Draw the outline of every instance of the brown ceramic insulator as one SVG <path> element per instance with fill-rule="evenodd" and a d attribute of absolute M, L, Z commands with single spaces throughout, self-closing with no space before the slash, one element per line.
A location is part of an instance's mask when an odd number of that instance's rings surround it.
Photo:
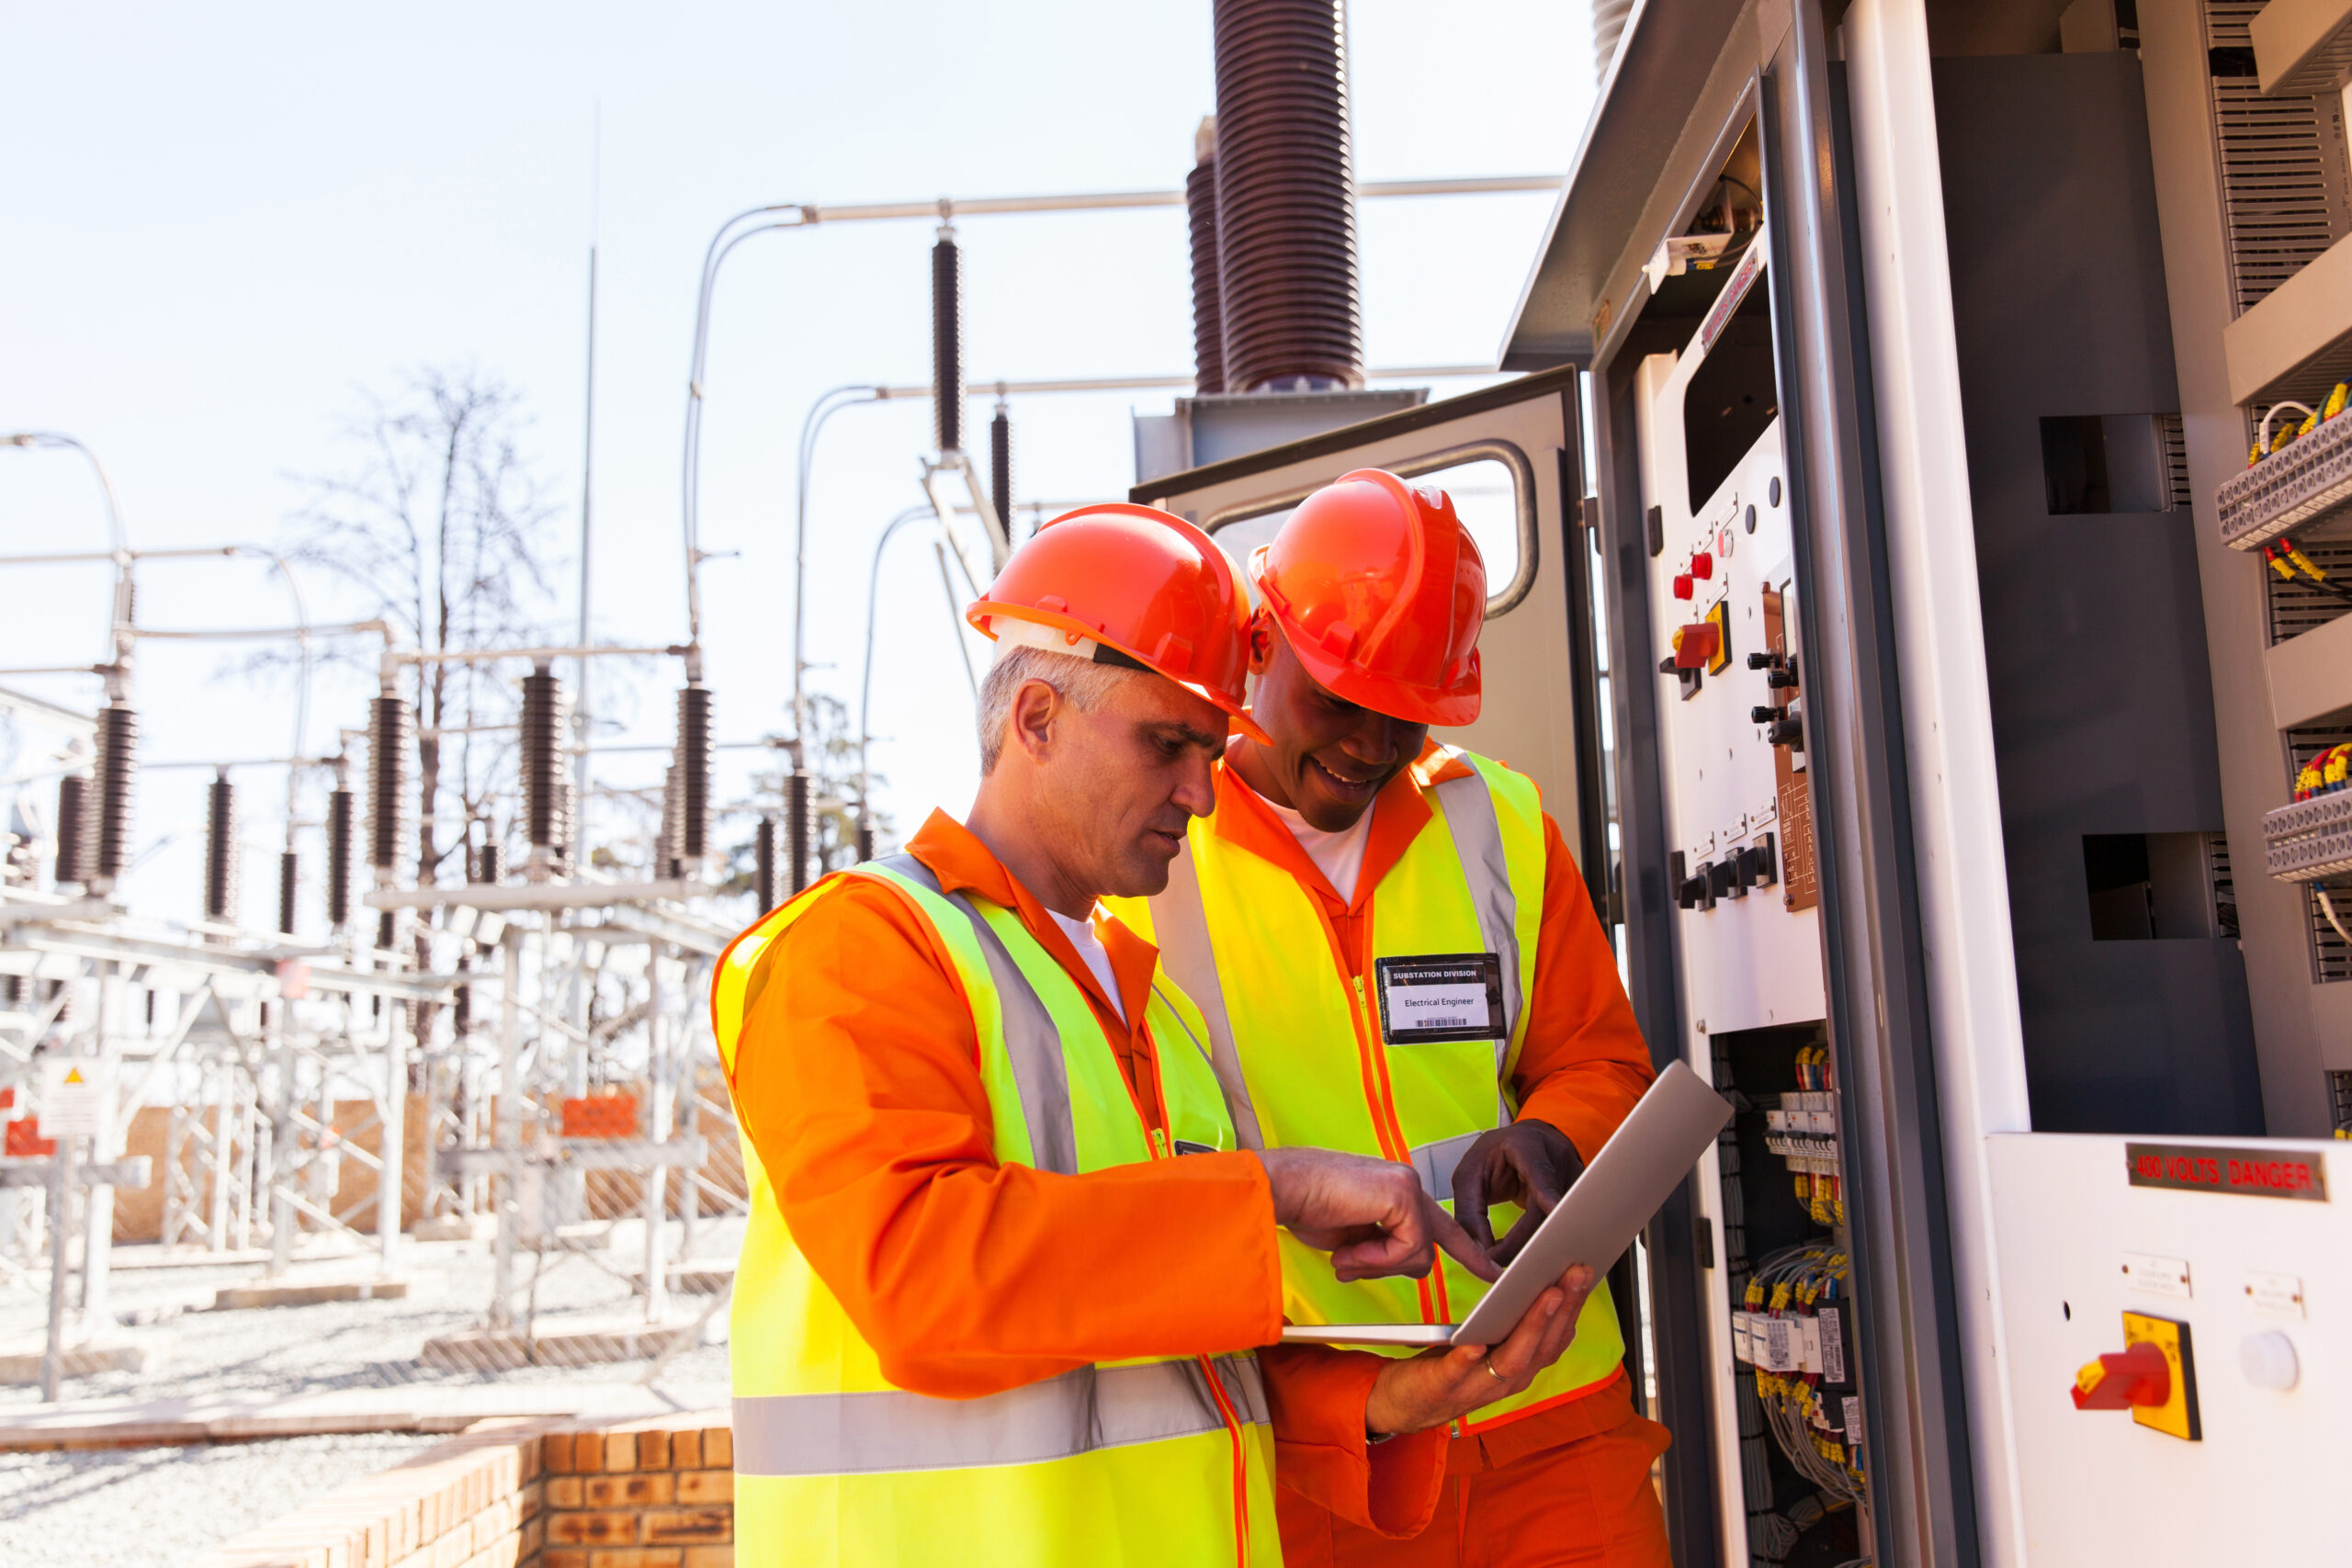
<path fill-rule="evenodd" d="M 1295 385 L 1360 387 L 1363 379 L 1342 0 L 1216 0 L 1214 17 L 1216 104 L 1216 205 L 1225 389 L 1243 392 Z"/>
<path fill-rule="evenodd" d="M 110 885 L 126 872 L 130 859 L 131 806 L 137 762 L 138 724 L 136 712 L 117 702 L 99 711 L 95 769 L 95 809 L 85 812 L 83 869 L 85 880 Z"/>
<path fill-rule="evenodd" d="M 1220 307 L 1218 244 L 1216 209 L 1216 165 L 1213 160 L 1197 164 L 1186 178 L 1185 192 L 1192 252 L 1192 272 L 1196 372 L 1194 391 L 1200 396 L 1224 391 L 1223 320 Z"/>
<path fill-rule="evenodd" d="M 235 846 L 236 815 L 233 785 L 224 771 L 210 783 L 208 798 L 204 898 L 205 916 L 209 920 L 233 923 L 236 918 L 238 858 Z"/>
<path fill-rule="evenodd" d="M 326 827 L 327 873 L 327 911 L 329 926 L 340 931 L 351 919 L 355 840 L 355 795 L 351 790 L 339 787 L 329 794 Z"/>
<path fill-rule="evenodd" d="M 80 774 L 67 773 L 60 778 L 56 823 L 56 851 L 53 879 L 59 886 L 82 884 L 87 879 L 85 847 L 84 840 L 89 779 Z"/>

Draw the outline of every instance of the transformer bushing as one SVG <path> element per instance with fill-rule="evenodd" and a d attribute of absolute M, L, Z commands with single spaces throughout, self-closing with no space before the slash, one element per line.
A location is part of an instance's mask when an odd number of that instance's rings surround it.
<path fill-rule="evenodd" d="M 329 793 L 325 825 L 327 862 L 327 915 L 330 927 L 339 931 L 349 923 L 352 908 L 355 814 L 355 795 L 350 789 L 338 787 Z"/>
<path fill-rule="evenodd" d="M 990 425 L 990 497 L 1008 546 L 1013 542 L 1012 440 L 1009 412 L 1001 402 L 994 412 Z"/>
<path fill-rule="evenodd" d="M 296 852 L 289 849 L 280 852 L 279 864 L 278 893 L 278 931 L 285 935 L 295 935 L 299 881 L 299 859 Z"/>
<path fill-rule="evenodd" d="M 368 822 L 369 863 L 382 880 L 389 881 L 396 864 L 404 832 L 413 735 L 413 709 L 406 699 L 386 694 L 371 701 Z"/>
<path fill-rule="evenodd" d="M 665 769 L 662 798 L 662 811 L 655 857 L 655 874 L 658 877 L 674 878 L 682 874 L 679 849 L 680 840 L 680 809 L 678 767 L 674 761 Z"/>
<path fill-rule="evenodd" d="M 791 891 L 796 894 L 805 889 L 809 882 L 808 869 L 815 837 L 810 814 L 810 777 L 805 768 L 796 768 L 786 778 L 786 793 Z"/>
<path fill-rule="evenodd" d="M 208 799 L 204 899 L 205 915 L 209 920 L 233 924 L 236 919 L 237 893 L 234 787 L 224 770 L 209 784 Z"/>
<path fill-rule="evenodd" d="M 1230 392 L 1361 387 L 1363 378 L 1343 0 L 1215 0 L 1213 24 L 1216 104 L 1215 219 L 1217 237 L 1225 389 Z"/>
<path fill-rule="evenodd" d="M 553 869 L 568 831 L 563 818 L 570 763 L 561 739 L 565 705 L 560 684 L 550 670 L 541 667 L 524 679 L 520 765 L 524 813 L 533 867 Z"/>
<path fill-rule="evenodd" d="M 1196 164 L 1186 178 L 1185 194 L 1191 247 L 1195 361 L 1195 396 L 1213 395 L 1223 391 L 1225 370 L 1216 202 L 1215 130 L 1213 118 L 1204 121 L 1196 139 Z"/>
<path fill-rule="evenodd" d="M 779 901 L 777 877 L 778 823 L 775 816 L 763 814 L 756 825 L 754 841 L 753 887 L 755 905 L 763 912 L 774 908 Z"/>
<path fill-rule="evenodd" d="M 131 804 L 137 761 L 138 724 L 136 712 L 118 702 L 99 711 L 96 740 L 95 809 L 85 813 L 82 832 L 84 880 L 94 887 L 107 888 L 128 869 L 130 853 Z"/>
<path fill-rule="evenodd" d="M 676 759 L 679 809 L 675 852 L 687 868 L 698 868 L 708 853 L 712 735 L 710 693 L 696 681 L 678 692 Z"/>
<path fill-rule="evenodd" d="M 56 822 L 56 850 L 53 878 L 60 886 L 83 884 L 87 878 L 84 837 L 89 780 L 81 774 L 68 773 L 60 778 Z"/>
<path fill-rule="evenodd" d="M 962 419 L 965 386 L 961 353 L 960 255 L 951 229 L 943 225 L 932 254 L 934 432 L 938 449 L 944 453 L 963 450 Z"/>

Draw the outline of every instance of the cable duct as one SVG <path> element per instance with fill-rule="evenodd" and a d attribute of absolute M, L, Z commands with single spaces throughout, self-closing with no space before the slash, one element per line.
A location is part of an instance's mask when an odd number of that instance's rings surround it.
<path fill-rule="evenodd" d="M 86 813 L 82 832 L 85 847 L 83 861 L 84 880 L 95 887 L 109 887 L 127 869 L 130 863 L 132 792 L 137 762 L 138 721 L 135 711 L 118 702 L 99 711 L 96 738 L 96 810 Z"/>
<path fill-rule="evenodd" d="M 960 258 L 952 226 L 942 224 L 932 255 L 933 354 L 933 398 L 936 446 L 942 454 L 963 450 L 962 421 L 965 389 L 961 346 Z"/>
<path fill-rule="evenodd" d="M 1213 12 L 1216 101 L 1215 220 L 1217 236 L 1224 388 L 1236 392 L 1361 388 L 1363 381 L 1343 0 L 1216 0 Z"/>
<path fill-rule="evenodd" d="M 696 680 L 680 690 L 678 696 L 676 751 L 678 795 L 677 856 L 688 868 L 698 868 L 707 856 L 710 818 L 710 773 L 712 739 L 710 692 Z"/>
<path fill-rule="evenodd" d="M 56 850 L 54 864 L 54 882 L 61 886 L 82 884 L 87 880 L 87 865 L 84 838 L 88 778 L 69 773 L 60 778 L 56 821 Z"/>
<path fill-rule="evenodd" d="M 1224 392 L 1225 369 L 1216 201 L 1216 120 L 1213 115 L 1203 119 L 1195 134 L 1196 164 L 1187 177 L 1184 189 L 1191 244 L 1196 396 Z"/>
<path fill-rule="evenodd" d="M 406 698 L 383 694 L 371 701 L 369 732 L 368 863 L 381 881 L 390 881 L 404 833 L 413 736 L 413 711 Z"/>
<path fill-rule="evenodd" d="M 330 928 L 340 931 L 349 923 L 352 908 L 355 811 L 355 792 L 339 786 L 329 793 L 326 820 L 327 885 L 327 916 Z"/>
<path fill-rule="evenodd" d="M 235 808 L 234 787 L 224 769 L 210 783 L 208 798 L 204 908 L 207 919 L 233 924 L 236 919 L 236 883 Z"/>

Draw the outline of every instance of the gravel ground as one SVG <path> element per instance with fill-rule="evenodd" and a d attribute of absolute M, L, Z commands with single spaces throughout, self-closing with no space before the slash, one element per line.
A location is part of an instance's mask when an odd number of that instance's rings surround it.
<path fill-rule="evenodd" d="M 117 1450 L 0 1453 L 0 1555 L 12 1563 L 73 1564 L 77 1568 L 153 1568 L 181 1563 L 203 1550 L 269 1521 L 312 1496 L 390 1467 L 443 1438 L 412 1434 L 365 1434 L 215 1445 L 193 1445 Z"/>
<path fill-rule="evenodd" d="M 408 1243 L 400 1269 L 417 1282 L 409 1299 L 218 1312 L 207 1310 L 220 1287 L 258 1281 L 258 1266 L 120 1269 L 112 1274 L 111 1309 L 125 1336 L 169 1341 L 161 1363 L 141 1373 L 111 1372 L 69 1380 L 64 1399 L 161 1399 L 225 1393 L 256 1395 L 421 1385 L 450 1388 L 518 1382 L 635 1382 L 648 1369 L 645 1361 L 579 1368 L 538 1367 L 494 1373 L 433 1371 L 415 1362 L 424 1339 L 483 1323 L 493 1268 L 488 1243 Z M 93 1568 L 178 1563 L 196 1551 L 288 1511 L 330 1488 L 383 1469 L 441 1438 L 410 1434 L 370 1434 L 201 1446 L 0 1455 L 0 1562 L 88 1564 Z M 624 1222 L 611 1251 L 548 1259 L 536 1292 L 540 1327 L 642 1315 L 623 1274 L 643 1257 L 635 1222 Z M 720 1342 L 680 1351 L 667 1364 L 654 1392 L 682 1410 L 726 1404 L 727 1348 Z M 37 1345 L 45 1317 L 45 1279 L 0 1288 L 0 1344 Z M 288 1280 L 363 1277 L 374 1271 L 372 1257 L 303 1262 Z M 740 1222 L 699 1236 L 696 1257 L 731 1258 L 739 1240 Z M 0 1387 L 0 1410 L 38 1402 L 35 1387 Z M 711 1297 L 673 1297 L 673 1315 L 697 1314 Z M 711 1327 L 723 1334 L 723 1310 Z"/>

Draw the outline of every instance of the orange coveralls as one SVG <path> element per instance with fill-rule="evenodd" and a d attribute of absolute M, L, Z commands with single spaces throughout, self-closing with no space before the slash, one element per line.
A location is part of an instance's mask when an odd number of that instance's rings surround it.
<path fill-rule="evenodd" d="M 1276 1226 L 1264 1167 L 1246 1152 L 1191 1156 L 1067 1176 L 997 1163 L 972 1020 L 950 959 L 924 921 L 898 893 L 874 879 L 850 878 L 771 945 L 747 980 L 745 1021 L 732 1087 L 741 1126 L 775 1184 L 793 1237 L 899 1387 L 937 1397 L 982 1397 L 1095 1362 L 1148 1355 L 1221 1353 L 1277 1341 L 1283 1319 Z M 1367 1446 L 1363 1411 L 1380 1359 L 1355 1352 L 1275 1346 L 1262 1355 L 1282 1480 L 1371 1540 L 1418 1529 L 1432 1517 L 1447 1476 L 1443 1429 Z M 908 847 L 952 893 L 963 888 L 1012 909 L 1090 998 L 1148 1123 L 1164 1127 L 1152 1040 L 1141 1019 L 1158 953 L 1109 916 L 1095 922 L 1126 1007 L 1121 1014 L 1043 907 L 967 829 L 935 811 Z"/>
<path fill-rule="evenodd" d="M 1663 1516 L 1649 1472 L 1668 1443 L 1665 1428 L 1635 1413 L 1623 1374 L 1598 1390 L 1565 1403 L 1540 1406 L 1450 1440 L 1444 1484 L 1431 1527 L 1407 1540 L 1385 1538 L 1327 1506 L 1318 1482 L 1294 1471 L 1289 1451 L 1279 1454 L 1277 1495 L 1286 1564 L 1373 1568 L 1598 1563 L 1669 1566 Z M 1655 1077 L 1611 950 L 1555 820 L 1545 813 L 1546 874 L 1528 1029 L 1512 1080 L 1521 1116 L 1556 1126 L 1589 1161 Z M 1341 897 L 1266 802 L 1227 768 L 1218 768 L 1215 833 L 1290 874 L 1322 903 L 1350 968 L 1362 969 L 1363 935 L 1378 884 L 1433 816 L 1424 790 L 1472 770 L 1457 759 L 1434 766 L 1435 742 L 1378 795 L 1353 900 Z"/>

